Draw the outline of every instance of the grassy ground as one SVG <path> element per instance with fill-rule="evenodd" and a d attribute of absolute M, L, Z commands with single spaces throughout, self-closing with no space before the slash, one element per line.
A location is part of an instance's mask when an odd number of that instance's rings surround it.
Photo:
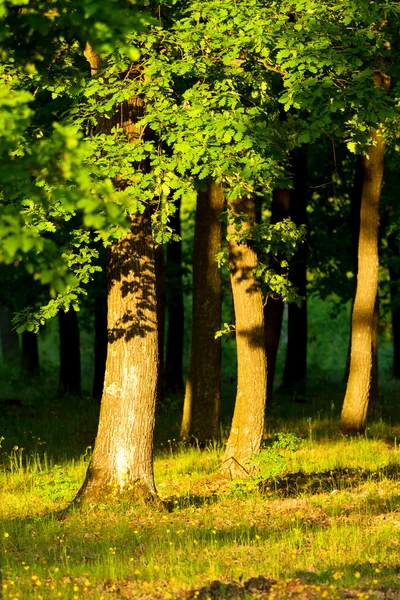
<path fill-rule="evenodd" d="M 308 405 L 300 406 L 282 397 L 270 410 L 266 446 L 275 439 L 275 432 L 295 433 L 302 441 L 297 451 L 265 449 L 262 472 L 248 483 L 223 481 L 217 471 L 221 456 L 219 447 L 202 451 L 182 447 L 173 437 L 179 414 L 159 415 L 155 468 L 158 491 L 165 502 L 165 509 L 143 505 L 105 505 L 70 514 L 60 521 L 55 513 L 67 505 L 81 485 L 91 451 L 98 407 L 86 400 L 72 399 L 63 403 L 42 391 L 36 396 L 20 387 L 20 404 L 4 403 L 0 418 L 0 435 L 4 435 L 0 467 L 0 544 L 3 600 L 31 598 L 93 599 L 124 598 L 162 599 L 189 598 L 400 598 L 400 452 L 396 441 L 400 439 L 400 427 L 377 419 L 369 428 L 367 437 L 347 441 L 336 430 L 339 395 L 325 393 L 322 405 L 317 394 Z M 396 389 L 388 390 L 386 409 L 396 400 Z"/>

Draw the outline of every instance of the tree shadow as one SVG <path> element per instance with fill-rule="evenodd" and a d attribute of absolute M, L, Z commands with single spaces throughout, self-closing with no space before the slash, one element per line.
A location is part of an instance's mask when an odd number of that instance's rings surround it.
<path fill-rule="evenodd" d="M 400 465 L 389 465 L 378 470 L 373 470 L 358 468 L 340 468 L 313 473 L 305 473 L 301 471 L 290 473 L 278 478 L 269 478 L 259 483 L 259 490 L 266 495 L 277 494 L 281 497 L 287 498 L 328 493 L 334 493 L 345 490 L 353 489 L 366 482 L 378 482 L 384 480 L 389 480 L 396 481 L 400 480 Z"/>

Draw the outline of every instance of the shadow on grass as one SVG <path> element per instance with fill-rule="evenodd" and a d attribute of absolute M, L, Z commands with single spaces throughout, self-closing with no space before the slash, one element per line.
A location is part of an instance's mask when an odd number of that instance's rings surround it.
<path fill-rule="evenodd" d="M 341 468 L 313 473 L 305 473 L 301 471 L 294 473 L 289 473 L 279 478 L 269 479 L 262 481 L 259 485 L 259 490 L 266 495 L 277 495 L 284 498 L 290 498 L 302 496 L 306 496 L 354 489 L 366 482 L 380 482 L 385 480 L 396 481 L 400 480 L 400 465 L 389 465 L 376 470 L 368 470 L 360 468 L 349 468 L 343 469 Z"/>
<path fill-rule="evenodd" d="M 205 505 L 215 503 L 221 498 L 217 494 L 203 495 L 198 495 L 188 494 L 184 496 L 173 496 L 169 498 L 163 500 L 164 506 L 168 512 L 172 512 L 178 510 L 185 509 L 191 507 L 199 508 Z"/>
<path fill-rule="evenodd" d="M 261 575 L 242 581 L 223 582 L 216 580 L 207 585 L 191 590 L 186 597 L 190 600 L 244 600 L 249 598 L 283 600 L 289 599 L 305 600 L 326 598 L 330 599 L 373 598 L 383 600 L 398 600 L 400 596 L 399 586 L 397 582 L 400 565 L 385 569 L 377 575 L 371 563 L 349 565 L 342 567 L 346 572 L 341 571 L 339 567 L 318 573 L 300 571 L 293 573 L 290 578 L 283 580 L 277 580 Z M 343 585 L 340 580 L 345 576 L 348 585 Z"/>

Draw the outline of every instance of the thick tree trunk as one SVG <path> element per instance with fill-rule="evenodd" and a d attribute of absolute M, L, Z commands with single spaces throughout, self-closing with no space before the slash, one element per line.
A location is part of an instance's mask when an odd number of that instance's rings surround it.
<path fill-rule="evenodd" d="M 304 299 L 300 307 L 293 303 L 288 304 L 288 343 L 282 384 L 282 388 L 295 395 L 302 394 L 306 391 L 307 369 L 307 311 L 306 288 L 307 281 L 306 277 L 308 248 L 308 243 L 306 239 L 299 247 L 290 262 L 289 271 L 289 278 L 292 284 L 297 288 L 299 293 Z M 299 149 L 293 156 L 292 162 L 293 174 L 293 189 L 290 195 L 290 216 L 296 225 L 302 225 L 307 223 L 307 204 L 308 194 L 307 171 L 307 153 L 305 149 Z"/>
<path fill-rule="evenodd" d="M 79 395 L 81 392 L 81 366 L 79 326 L 76 312 L 71 307 L 68 312 L 60 311 L 58 315 L 59 321 L 60 355 L 60 364 L 59 389 L 62 394 L 72 394 Z"/>
<path fill-rule="evenodd" d="M 107 346 L 108 342 L 107 337 L 107 294 L 101 294 L 96 297 L 95 302 L 94 329 L 95 329 L 94 352 L 94 372 L 92 393 L 92 397 L 100 401 L 102 396 L 106 366 L 107 352 Z"/>
<path fill-rule="evenodd" d="M 220 429 L 221 346 L 220 338 L 215 339 L 215 334 L 221 327 L 222 281 L 221 271 L 215 258 L 221 247 L 222 237 L 222 227 L 220 216 L 224 206 L 224 198 L 222 189 L 212 183 L 206 193 L 198 192 L 193 253 L 193 298 L 191 344 L 181 432 L 181 438 L 186 439 L 193 437 L 203 446 L 208 440 L 219 439 Z"/>
<path fill-rule="evenodd" d="M 0 329 L 3 363 L 13 367 L 18 366 L 20 353 L 19 350 L 19 341 L 17 332 L 12 327 L 12 323 L 13 311 L 9 308 L 4 306 L 0 308 Z"/>
<path fill-rule="evenodd" d="M 148 210 L 143 215 L 133 215 L 131 232 L 111 247 L 108 270 L 109 284 L 108 307 L 108 353 L 99 424 L 93 455 L 84 485 L 79 494 L 80 499 L 92 501 L 100 500 L 111 493 L 133 493 L 139 484 L 142 492 L 156 494 L 153 472 L 153 437 L 158 374 L 158 341 L 155 261 L 151 227 L 150 214 Z"/>
<path fill-rule="evenodd" d="M 157 311 L 158 335 L 159 374 L 158 375 L 157 401 L 161 403 L 164 397 L 165 381 L 164 356 L 165 323 L 166 305 L 166 280 L 165 273 L 164 250 L 162 245 L 155 246 L 155 261 L 156 283 Z"/>
<path fill-rule="evenodd" d="M 184 304 L 182 284 L 182 241 L 170 241 L 167 246 L 167 276 L 168 298 L 167 302 L 168 308 L 168 324 L 166 353 L 165 376 L 165 386 L 167 390 L 174 392 L 180 391 L 184 389 L 183 378 L 183 353 L 184 331 Z M 170 226 L 179 237 L 181 236 L 180 201 L 178 202 L 176 211 L 170 221 Z"/>
<path fill-rule="evenodd" d="M 278 350 L 282 324 L 284 305 L 282 298 L 269 296 L 265 305 L 264 310 L 265 344 L 266 349 L 268 370 L 267 385 L 267 401 L 271 397 L 273 388 L 276 360 Z M 278 188 L 273 190 L 272 205 L 271 224 L 275 224 L 289 217 L 290 195 L 290 190 Z M 284 271 L 278 262 L 270 263 L 270 267 L 274 269 L 276 273 L 282 275 Z"/>
<path fill-rule="evenodd" d="M 373 145 L 370 146 L 368 156 L 365 160 L 364 169 L 364 179 L 362 193 L 360 217 L 360 229 L 358 249 L 358 264 L 357 287 L 352 317 L 352 330 L 350 370 L 341 418 L 340 425 L 343 432 L 350 433 L 363 432 L 365 428 L 368 403 L 370 395 L 372 366 L 372 336 L 375 304 L 378 287 L 378 271 L 379 267 L 378 246 L 379 218 L 379 207 L 384 165 L 384 139 L 381 131 L 375 130 L 372 134 Z"/>
<path fill-rule="evenodd" d="M 84 484 L 77 496 L 76 501 L 92 502 L 103 501 L 108 496 L 116 495 L 133 496 L 137 494 L 154 497 L 156 493 L 153 469 L 153 438 L 158 380 L 158 343 L 156 273 L 155 258 L 151 224 L 151 212 L 148 207 L 144 213 L 131 215 L 131 231 L 111 246 L 109 253 L 108 276 L 108 347 L 106 369 L 98 430 L 93 453 Z M 118 106 L 115 119 L 122 127 L 128 142 L 135 142 L 143 133 L 135 124 L 144 111 L 141 99 L 132 97 Z M 85 55 L 91 66 L 92 74 L 96 74 L 101 65 L 98 55 L 87 45 Z M 99 126 L 108 133 L 115 122 L 100 121 Z"/>
<path fill-rule="evenodd" d="M 230 269 L 236 321 L 236 334 L 238 369 L 238 382 L 236 402 L 231 429 L 221 469 L 232 477 L 245 477 L 251 469 L 249 462 L 253 454 L 259 451 L 263 437 L 267 382 L 267 368 L 264 335 L 263 300 L 260 285 L 254 274 L 254 270 L 257 266 L 257 255 L 251 244 L 238 244 L 236 240 L 237 234 L 235 225 L 231 222 L 228 226 Z M 254 201 L 247 199 L 230 203 L 230 218 L 242 216 L 241 232 L 251 228 L 255 218 Z"/>
<path fill-rule="evenodd" d="M 23 331 L 22 336 L 22 358 L 23 370 L 28 376 L 33 377 L 39 375 L 40 370 L 39 363 L 38 338 L 37 334 L 27 331 Z"/>

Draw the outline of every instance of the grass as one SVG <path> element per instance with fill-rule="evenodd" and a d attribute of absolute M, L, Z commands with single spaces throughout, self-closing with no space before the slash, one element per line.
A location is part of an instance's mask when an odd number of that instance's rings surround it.
<path fill-rule="evenodd" d="M 308 416 L 314 405 L 306 406 L 302 416 L 297 406 L 290 412 L 290 399 L 280 399 L 289 405 L 273 409 L 265 442 L 273 438 L 275 431 L 290 431 L 301 437 L 302 443 L 297 452 L 280 451 L 283 472 L 265 482 L 262 477 L 244 484 L 222 480 L 217 471 L 222 451 L 219 447 L 202 451 L 181 446 L 173 437 L 174 417 L 158 416 L 159 439 L 170 426 L 171 438 L 159 442 L 154 465 L 158 490 L 166 505 L 165 511 L 139 502 L 134 506 L 121 503 L 73 512 L 60 521 L 55 513 L 66 506 L 80 487 L 89 459 L 97 406 L 72 399 L 65 403 L 39 395 L 31 400 L 31 410 L 13 406 L 0 417 L 1 432 L 4 436 L 0 472 L 0 544 L 3 600 L 33 598 L 38 600 L 62 598 L 67 600 L 122 598 L 164 599 L 187 598 L 394 598 L 400 598 L 400 456 L 398 427 L 377 419 L 364 438 L 347 440 L 337 432 L 337 416 L 331 413 L 330 399 L 314 420 Z M 291 417 L 282 420 L 283 412 Z"/>

